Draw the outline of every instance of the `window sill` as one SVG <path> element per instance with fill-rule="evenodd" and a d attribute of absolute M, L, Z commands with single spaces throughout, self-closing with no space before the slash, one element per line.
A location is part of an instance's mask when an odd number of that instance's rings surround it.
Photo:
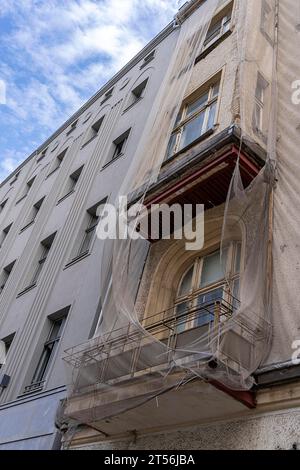
<path fill-rule="evenodd" d="M 20 230 L 19 234 L 23 233 L 25 230 L 34 224 L 35 220 L 33 220 L 27 224 Z"/>
<path fill-rule="evenodd" d="M 24 295 L 28 292 L 32 290 L 36 287 L 36 283 L 34 284 L 33 284 L 27 287 L 22 291 L 18 294 L 16 298 L 18 298 Z"/>
<path fill-rule="evenodd" d="M 232 34 L 232 30 L 230 28 L 228 31 L 221 36 L 214 42 L 210 45 L 203 49 L 199 56 L 195 59 L 195 65 L 202 60 L 208 55 L 216 48 L 218 47 L 220 43 L 221 43 L 228 37 Z"/>
<path fill-rule="evenodd" d="M 97 136 L 98 138 L 98 134 L 96 135 L 91 138 L 81 146 L 81 150 L 82 149 L 89 145 L 92 141 L 96 139 Z"/>
<path fill-rule="evenodd" d="M 15 205 L 17 205 L 24 200 L 27 196 L 27 194 L 23 196 L 18 200 L 16 201 Z"/>
<path fill-rule="evenodd" d="M 64 270 L 67 269 L 72 266 L 76 264 L 82 260 L 85 259 L 91 255 L 92 254 L 88 251 L 74 258 L 69 262 L 65 265 Z"/>
<path fill-rule="evenodd" d="M 73 190 L 69 192 L 65 195 L 59 199 L 56 205 L 58 205 L 66 199 L 73 194 L 74 194 L 75 190 Z"/>
<path fill-rule="evenodd" d="M 120 153 L 118 156 L 113 159 L 109 161 L 104 165 L 103 166 L 100 171 L 104 170 L 105 169 L 109 166 L 115 162 L 123 156 L 124 156 L 124 153 Z"/>
<path fill-rule="evenodd" d="M 183 148 L 167 159 L 163 161 L 162 166 L 164 166 L 175 159 L 180 155 L 186 152 L 193 147 L 207 138 L 213 134 L 218 126 L 217 123 L 214 127 L 205 132 L 204 134 L 185 147 Z"/>
<path fill-rule="evenodd" d="M 142 97 L 139 98 L 126 108 L 125 109 L 122 113 L 122 115 L 124 114 L 132 108 L 137 104 L 144 98 Z"/>

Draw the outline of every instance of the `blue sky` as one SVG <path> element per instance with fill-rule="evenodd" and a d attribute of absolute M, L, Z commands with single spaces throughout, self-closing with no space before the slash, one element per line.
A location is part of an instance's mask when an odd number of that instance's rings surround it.
<path fill-rule="evenodd" d="M 184 1 L 177 0 L 0 0 L 0 36 L 1 52 L 0 75 L 0 182 L 4 178 L 110 78 L 117 71 L 129 60 L 154 36 L 168 23 Z"/>

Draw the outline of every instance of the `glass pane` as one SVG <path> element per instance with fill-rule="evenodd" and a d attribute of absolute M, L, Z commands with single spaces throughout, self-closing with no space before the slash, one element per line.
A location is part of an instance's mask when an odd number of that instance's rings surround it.
<path fill-rule="evenodd" d="M 204 112 L 202 112 L 202 113 L 192 120 L 187 123 L 183 128 L 183 130 L 180 143 L 180 147 L 181 149 L 185 147 L 194 141 L 199 137 L 201 136 L 203 132 L 202 133 L 204 118 Z"/>
<path fill-rule="evenodd" d="M 182 119 L 183 110 L 180 110 L 180 111 L 177 116 L 176 119 L 174 126 L 175 129 L 178 126 Z"/>
<path fill-rule="evenodd" d="M 38 365 L 32 380 L 32 383 L 41 382 L 44 378 L 49 364 L 53 349 L 49 348 L 44 348 L 44 350 L 41 357 Z"/>
<path fill-rule="evenodd" d="M 216 112 L 217 106 L 217 102 L 215 102 L 210 106 L 209 110 L 209 114 L 207 126 L 207 130 L 208 130 L 212 129 L 215 123 Z"/>
<path fill-rule="evenodd" d="M 264 88 L 260 80 L 258 78 L 258 82 L 256 87 L 256 91 L 255 95 L 258 100 L 262 103 L 264 102 Z"/>
<path fill-rule="evenodd" d="M 189 303 L 190 302 L 186 301 L 176 305 L 175 310 L 176 317 L 178 320 L 176 327 L 176 332 L 179 333 L 185 331 L 186 327 L 186 319 L 187 321 L 186 314 L 188 313 L 189 307 Z"/>
<path fill-rule="evenodd" d="M 220 87 L 220 83 L 218 83 L 213 86 L 212 97 L 213 98 L 217 97 L 219 94 Z"/>
<path fill-rule="evenodd" d="M 231 22 L 231 18 L 229 15 L 225 20 L 224 24 L 223 25 L 223 33 L 227 33 L 225 32 L 229 31 Z"/>
<path fill-rule="evenodd" d="M 255 117 L 254 115 L 255 121 L 255 125 L 257 129 L 261 130 L 262 126 L 262 109 L 261 105 L 260 105 L 256 103 L 255 106 Z"/>
<path fill-rule="evenodd" d="M 211 255 L 207 256 L 203 259 L 203 266 L 201 276 L 201 287 L 204 287 L 208 285 L 216 282 L 222 280 L 225 276 L 227 253 L 227 249 L 223 254 L 223 259 L 221 264 L 220 251 L 217 252 Z"/>
<path fill-rule="evenodd" d="M 240 287 L 240 281 L 241 280 L 237 279 L 234 281 L 233 288 L 233 300 L 232 305 L 234 310 L 236 310 L 239 306 L 240 301 L 239 303 L 240 291 L 239 293 Z"/>
<path fill-rule="evenodd" d="M 80 254 L 86 253 L 89 250 L 93 236 L 94 232 L 94 230 L 88 230 L 86 231 L 85 232 L 84 239 L 81 246 L 79 253 Z"/>
<path fill-rule="evenodd" d="M 193 114 L 197 111 L 200 111 L 207 102 L 208 100 L 208 92 L 207 92 L 199 98 L 194 102 L 190 104 L 187 108 L 187 112 L 186 117 L 188 117 Z"/>
<path fill-rule="evenodd" d="M 241 244 L 237 244 L 236 247 L 235 265 L 235 273 L 239 273 L 240 272 L 241 262 Z"/>
<path fill-rule="evenodd" d="M 61 319 L 54 322 L 53 321 L 53 326 L 49 337 L 49 341 L 56 339 L 60 336 L 60 332 L 63 320 L 64 319 Z"/>
<path fill-rule="evenodd" d="M 214 321 L 215 310 L 217 305 L 217 301 L 221 302 L 223 297 L 223 287 L 220 287 L 204 294 L 199 295 L 197 299 L 197 305 L 199 309 L 198 315 L 195 321 L 195 326 L 202 326 Z"/>
<path fill-rule="evenodd" d="M 224 19 L 220 19 L 219 21 L 212 25 L 209 29 L 205 40 L 204 45 L 206 45 L 214 39 L 218 37 L 220 33 L 222 25 L 222 20 Z"/>
<path fill-rule="evenodd" d="M 192 281 L 194 268 L 194 264 L 184 276 L 181 282 L 178 292 L 178 297 L 180 297 L 184 295 L 186 295 L 190 292 L 192 285 Z"/>
<path fill-rule="evenodd" d="M 42 270 L 43 265 L 45 261 L 46 260 L 40 260 L 38 263 L 38 265 L 34 273 L 31 283 L 32 285 L 36 283 Z"/>
<path fill-rule="evenodd" d="M 175 149 L 177 137 L 178 134 L 174 133 L 176 134 L 172 134 L 169 141 L 166 155 L 166 159 L 168 159 L 175 153 Z"/>

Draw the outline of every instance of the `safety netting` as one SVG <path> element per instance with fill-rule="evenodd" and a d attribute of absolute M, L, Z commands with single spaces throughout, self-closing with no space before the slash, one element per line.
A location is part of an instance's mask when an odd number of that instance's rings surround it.
<path fill-rule="evenodd" d="M 253 142 L 265 150 L 265 165 L 245 189 L 238 156 L 226 199 L 222 204 L 204 211 L 204 248 L 198 252 L 186 250 L 186 240 L 177 240 L 174 236 L 153 243 L 148 236 L 103 241 L 97 240 L 101 245 L 101 313 L 97 331 L 91 340 L 68 351 L 66 358 L 71 375 L 67 415 L 85 423 L 92 423 L 124 412 L 194 379 L 215 380 L 231 389 L 248 390 L 254 385 L 253 374 L 269 354 L 272 337 L 271 299 L 272 281 L 273 196 L 276 170 L 278 37 L 278 1 L 235 1 L 232 16 L 235 55 L 231 58 L 236 65 L 234 124 L 241 129 L 240 154 L 245 143 Z M 142 207 L 164 164 L 169 140 L 194 73 L 195 60 L 201 51 L 212 21 L 225 1 L 211 0 L 202 1 L 194 0 L 180 10 L 174 21 L 176 41 L 167 71 L 161 85 L 137 148 L 116 199 L 117 208 L 120 196 L 127 196 L 130 201 L 133 194 L 139 194 L 134 203 L 140 217 L 133 218 L 133 229 L 137 228 L 144 215 Z M 196 225 L 202 221 L 200 214 L 192 221 Z"/>

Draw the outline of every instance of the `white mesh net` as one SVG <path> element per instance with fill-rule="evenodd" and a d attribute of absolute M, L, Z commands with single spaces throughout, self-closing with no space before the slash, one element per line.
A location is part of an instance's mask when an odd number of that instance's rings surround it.
<path fill-rule="evenodd" d="M 236 85 L 234 101 L 238 103 L 234 118 L 241 128 L 240 149 L 228 192 L 227 200 L 205 211 L 205 245 L 222 247 L 213 260 L 205 253 L 188 252 L 185 248 L 185 240 L 162 240 L 152 244 L 148 239 L 106 241 L 102 247 L 101 289 L 102 315 L 97 335 L 90 341 L 71 350 L 66 358 L 73 372 L 67 414 L 85 423 L 91 423 L 129 410 L 171 389 L 196 378 L 218 381 L 231 389 L 246 390 L 253 386 L 253 374 L 269 353 L 272 335 L 271 320 L 273 197 L 276 161 L 277 111 L 277 2 L 273 0 L 266 3 L 259 0 L 253 2 L 237 1 L 234 10 L 235 29 L 233 36 L 236 48 Z M 167 72 L 153 106 L 131 164 L 118 196 L 138 194 L 138 203 L 144 202 L 159 176 L 166 154 L 168 142 L 194 72 L 195 60 L 202 48 L 211 22 L 220 3 L 216 0 L 209 0 L 202 2 L 190 2 L 190 10 L 184 8 L 176 19 L 177 39 Z M 267 150 L 266 164 L 249 185 L 244 189 L 245 179 L 240 169 L 240 160 L 244 144 L 261 142 Z M 181 301 L 178 292 L 181 278 L 193 266 L 190 282 L 195 285 L 210 275 L 210 267 L 214 264 L 224 271 L 213 289 L 199 290 L 199 286 Z M 259 105 L 264 106 L 264 114 L 269 117 L 266 124 L 261 118 Z M 257 14 L 257 7 L 262 8 L 262 18 L 267 17 L 266 25 Z M 261 89 L 264 94 L 264 100 L 259 101 Z M 175 272 L 180 273 L 171 278 L 168 273 Z M 254 96 L 248 90 L 256 90 Z"/>

